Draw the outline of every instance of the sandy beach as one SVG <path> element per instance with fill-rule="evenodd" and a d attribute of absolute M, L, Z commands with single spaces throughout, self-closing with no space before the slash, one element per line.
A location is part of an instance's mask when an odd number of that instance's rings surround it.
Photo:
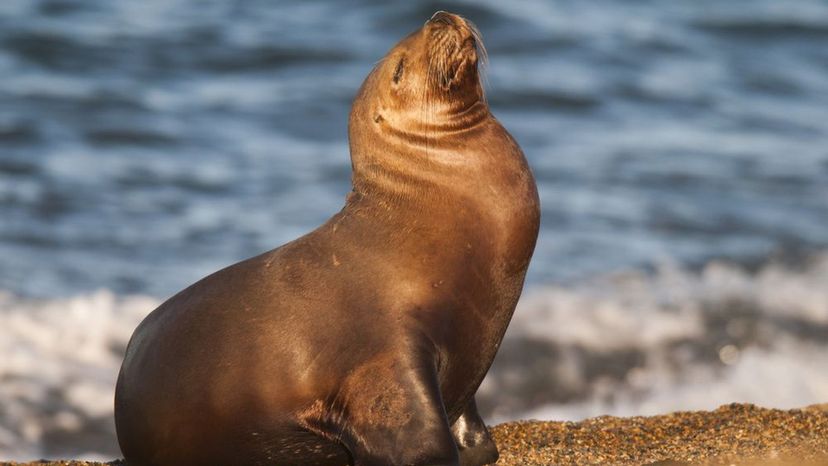
<path fill-rule="evenodd" d="M 738 465 L 799 464 L 828 465 L 828 406 L 824 405 L 789 411 L 766 409 L 744 404 L 730 404 L 710 412 L 681 412 L 658 416 L 625 418 L 599 417 L 575 423 L 527 421 L 501 424 L 493 428 L 493 432 L 501 453 L 500 465 L 676 465 Z"/>
<path fill-rule="evenodd" d="M 500 424 L 491 429 L 502 455 L 497 464 L 509 466 L 561 465 L 644 465 L 659 466 L 704 465 L 748 466 L 759 465 L 828 465 L 828 403 L 795 410 L 766 409 L 747 404 L 731 404 L 709 412 L 680 412 L 650 417 L 619 418 L 606 416 L 589 419 L 579 422 L 523 421 Z M 0 466 L 42 465 L 57 466 L 103 466 L 104 463 L 69 461 L 42 461 L 29 463 L 0 463 Z M 105 463 L 112 466 L 124 466 L 122 461 Z"/>

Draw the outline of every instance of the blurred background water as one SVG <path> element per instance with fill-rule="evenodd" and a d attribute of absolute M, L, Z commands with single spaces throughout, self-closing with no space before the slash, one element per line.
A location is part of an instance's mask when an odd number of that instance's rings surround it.
<path fill-rule="evenodd" d="M 828 399 L 828 146 L 828 3 L 821 0 L 570 1 L 560 0 L 410 2 L 217 0 L 2 0 L 0 12 L 0 459 L 53 456 L 113 457 L 118 454 L 111 423 L 111 393 L 124 345 L 136 323 L 164 298 L 214 270 L 282 244 L 316 227 L 342 206 L 350 183 L 346 120 L 354 93 L 373 65 L 397 41 L 441 8 L 465 15 L 481 28 L 490 54 L 487 91 L 493 112 L 520 142 L 536 175 L 542 202 L 542 226 L 525 293 L 502 350 L 480 393 L 480 405 L 491 422 L 523 417 L 575 419 L 596 414 L 644 414 L 673 409 L 709 408 L 728 401 L 749 401 L 787 408 Z"/>

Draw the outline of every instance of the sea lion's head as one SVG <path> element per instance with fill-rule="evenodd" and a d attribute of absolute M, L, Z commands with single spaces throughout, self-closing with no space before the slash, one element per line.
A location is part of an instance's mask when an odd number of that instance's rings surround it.
<path fill-rule="evenodd" d="M 490 123 L 495 123 L 486 104 L 477 64 L 486 58 L 479 32 L 470 22 L 457 15 L 441 11 L 434 14 L 421 28 L 407 36 L 392 48 L 367 77 L 354 100 L 349 123 L 349 138 L 355 191 L 392 193 L 399 198 L 423 191 L 422 187 L 434 183 L 433 172 L 440 165 L 445 165 L 447 173 L 473 158 L 464 155 L 474 153 L 485 140 L 476 136 Z"/>
<path fill-rule="evenodd" d="M 387 120 L 399 120 L 400 116 L 409 121 L 426 119 L 433 122 L 436 117 L 462 112 L 477 103 L 483 101 L 483 91 L 478 70 L 478 63 L 485 60 L 485 52 L 479 31 L 472 23 L 455 14 L 439 11 L 432 16 L 422 27 L 396 44 L 376 66 L 363 85 L 354 105 L 354 112 L 378 121 Z"/>
<path fill-rule="evenodd" d="M 378 75 L 389 82 L 388 90 L 398 99 L 415 102 L 427 91 L 433 97 L 445 99 L 455 99 L 469 93 L 471 97 L 482 97 L 482 91 L 478 71 L 478 60 L 485 55 L 480 34 L 472 23 L 457 15 L 439 10 L 422 27 L 398 43 L 385 57 L 377 70 Z"/>

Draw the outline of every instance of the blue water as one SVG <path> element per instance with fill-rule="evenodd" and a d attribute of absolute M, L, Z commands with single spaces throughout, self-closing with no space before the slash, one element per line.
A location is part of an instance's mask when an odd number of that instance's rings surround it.
<path fill-rule="evenodd" d="M 717 257 L 745 262 L 828 247 L 828 3 L 820 0 L 692 1 L 449 1 L 445 2 L 157 0 L 3 0 L 0 4 L 0 288 L 23 296 L 60 297 L 99 288 L 164 297 L 220 267 L 279 245 L 316 227 L 340 208 L 350 185 L 346 125 L 351 98 L 374 63 L 398 40 L 440 8 L 463 13 L 478 24 L 489 48 L 488 93 L 493 112 L 520 142 L 537 177 L 543 208 L 542 230 L 529 277 L 530 285 L 573 282 L 614 270 L 643 267 L 666 259 L 693 266 Z"/>

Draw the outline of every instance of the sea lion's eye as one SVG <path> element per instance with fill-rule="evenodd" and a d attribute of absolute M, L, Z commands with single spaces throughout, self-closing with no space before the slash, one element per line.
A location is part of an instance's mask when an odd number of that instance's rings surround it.
<path fill-rule="evenodd" d="M 405 58 L 401 58 L 396 67 L 393 77 L 393 81 L 395 84 L 398 83 L 402 76 L 405 62 Z"/>

